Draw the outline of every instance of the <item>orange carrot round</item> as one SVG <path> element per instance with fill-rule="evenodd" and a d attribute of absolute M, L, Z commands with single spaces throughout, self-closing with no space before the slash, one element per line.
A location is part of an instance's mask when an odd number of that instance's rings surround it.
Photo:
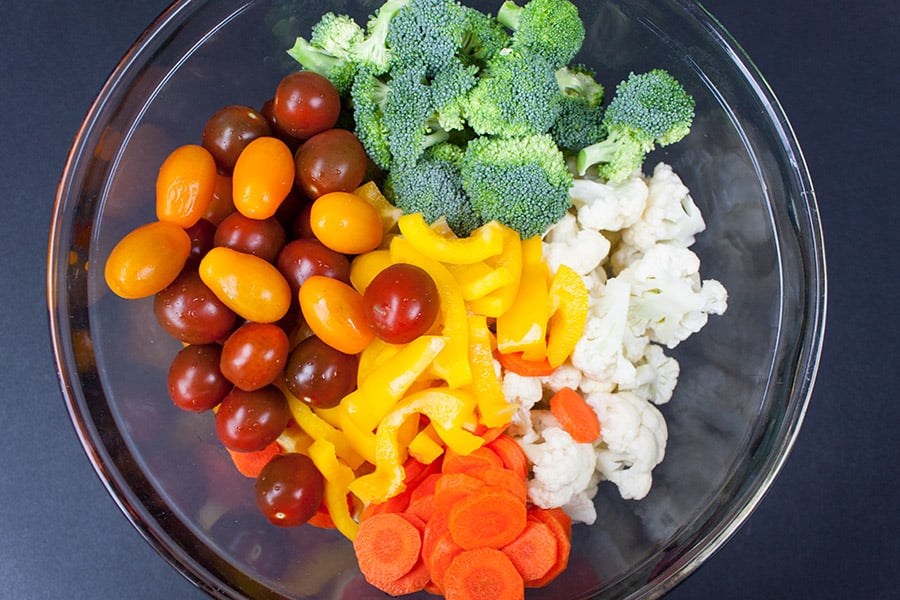
<path fill-rule="evenodd" d="M 411 571 L 419 559 L 421 547 L 421 535 L 418 529 L 407 519 L 396 513 L 384 513 L 374 515 L 360 523 L 358 532 L 353 544 L 360 569 L 367 581 L 379 589 Z"/>
<path fill-rule="evenodd" d="M 563 387 L 551 397 L 550 404 L 551 413 L 557 419 L 564 430 L 569 433 L 575 442 L 584 443 L 592 443 L 600 437 L 600 424 L 596 413 L 580 394 L 568 387 Z"/>
<path fill-rule="evenodd" d="M 522 600 L 524 596 L 524 582 L 510 559 L 501 551 L 491 548 L 479 548 L 462 552 L 453 559 L 444 576 L 444 589 L 446 600 Z"/>
<path fill-rule="evenodd" d="M 468 474 L 480 480 L 488 485 L 498 486 L 504 488 L 510 492 L 523 503 L 527 503 L 527 485 L 526 480 L 520 477 L 511 470 L 503 468 L 481 468 L 468 471 Z"/>
<path fill-rule="evenodd" d="M 516 539 L 502 548 L 502 552 L 508 556 L 522 577 L 526 581 L 535 581 L 544 576 L 557 564 L 557 538 L 546 523 L 535 519 L 529 519 L 525 529 Z"/>
<path fill-rule="evenodd" d="M 467 550 L 482 547 L 499 548 L 515 539 L 524 530 L 527 520 L 527 508 L 525 503 L 513 493 L 500 486 L 486 485 L 474 493 L 456 503 L 451 509 L 448 516 L 448 528 L 455 542 Z"/>
<path fill-rule="evenodd" d="M 529 360 L 524 358 L 522 352 L 503 353 L 495 352 L 495 355 L 503 368 L 507 370 L 522 376 L 535 377 L 548 376 L 552 374 L 555 370 L 546 359 L 540 360 Z"/>
<path fill-rule="evenodd" d="M 409 594 L 425 589 L 425 587 L 431 580 L 431 576 L 429 570 L 421 559 L 407 573 L 394 580 L 390 581 L 384 582 L 378 586 L 382 591 L 392 596 L 397 596 Z"/>
<path fill-rule="evenodd" d="M 466 473 L 444 473 L 435 484 L 434 497 L 434 502 L 435 510 L 446 515 L 456 503 L 484 486 L 484 482 L 476 477 Z"/>
<path fill-rule="evenodd" d="M 487 447 L 481 447 L 466 455 L 459 454 L 449 449 L 445 451 L 442 469 L 443 473 L 465 472 L 469 469 L 473 468 L 496 467 L 502 467 L 502 462 L 499 456 Z"/>
<path fill-rule="evenodd" d="M 269 461 L 273 457 L 281 453 L 281 449 L 277 442 L 273 442 L 261 450 L 249 452 L 239 452 L 228 450 L 232 460 L 237 470 L 246 477 L 251 478 L 256 478 L 262 469 Z"/>
<path fill-rule="evenodd" d="M 529 519 L 537 520 L 547 525 L 556 538 L 557 546 L 556 561 L 547 573 L 538 579 L 525 581 L 526 587 L 539 588 L 548 584 L 567 568 L 571 545 L 571 520 L 561 508 L 546 509 L 538 508 L 532 508 L 529 512 Z"/>
<path fill-rule="evenodd" d="M 492 450 L 500 457 L 504 467 L 513 471 L 523 479 L 527 479 L 529 470 L 527 457 L 521 447 L 512 437 L 507 434 L 501 434 L 486 446 Z"/>

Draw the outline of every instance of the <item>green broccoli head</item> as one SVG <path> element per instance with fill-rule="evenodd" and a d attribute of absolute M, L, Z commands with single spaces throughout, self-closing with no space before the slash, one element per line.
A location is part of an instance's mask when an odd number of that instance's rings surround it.
<path fill-rule="evenodd" d="M 453 60 L 462 43 L 466 24 L 466 14 L 462 6 L 455 0 L 409 0 L 407 4 L 400 9 L 390 21 L 386 41 L 391 53 L 392 66 L 403 68 L 423 64 L 426 68 L 426 77 L 432 77 L 439 72 Z"/>
<path fill-rule="evenodd" d="M 368 21 L 366 28 L 366 35 L 364 39 L 354 44 L 351 49 L 351 57 L 359 66 L 366 69 L 374 75 L 380 75 L 387 72 L 391 64 L 391 52 L 387 45 L 390 23 L 399 10 L 407 4 L 410 0 L 386 0 Z"/>
<path fill-rule="evenodd" d="M 601 106 L 593 106 L 580 97 L 562 95 L 560 114 L 548 132 L 560 148 L 569 153 L 574 154 L 578 153 L 581 149 L 603 140 L 607 137 L 607 130 L 603 120 L 604 112 Z"/>
<path fill-rule="evenodd" d="M 576 6 L 568 0 L 530 0 L 523 6 L 518 6 L 512 0 L 508 0 L 501 5 L 496 19 L 514 32 L 512 37 L 513 47 L 524 49 L 530 53 L 541 55 L 555 67 L 560 67 L 570 63 L 580 49 L 585 37 L 585 29 Z"/>
<path fill-rule="evenodd" d="M 310 44 L 321 49 L 327 54 L 337 58 L 348 59 L 353 45 L 363 40 L 365 33 L 352 17 L 345 14 L 337 14 L 327 11 L 311 29 Z"/>
<path fill-rule="evenodd" d="M 511 46 L 511 37 L 503 26 L 493 17 L 471 7 L 464 7 L 466 20 L 463 39 L 457 54 L 464 62 L 482 67 L 503 49 Z"/>
<path fill-rule="evenodd" d="M 443 129 L 449 131 L 462 130 L 465 125 L 463 114 L 463 100 L 468 91 L 472 89 L 477 82 L 478 66 L 466 64 L 455 58 L 435 75 L 430 82 L 438 124 Z"/>
<path fill-rule="evenodd" d="M 385 183 L 385 190 L 388 197 L 394 204 L 406 213 L 422 213 L 428 224 L 445 217 L 449 226 L 458 236 L 465 237 L 482 224 L 480 219 L 475 212 L 461 184 L 460 167 L 464 150 L 450 143 L 441 143 L 426 150 L 413 168 L 396 169 L 390 172 Z"/>
<path fill-rule="evenodd" d="M 523 239 L 544 233 L 548 227 L 564 216 L 571 203 L 569 192 L 573 180 L 562 153 L 548 134 L 509 138 L 479 137 L 468 144 L 461 165 L 462 185 L 469 197 L 473 208 L 483 222 L 495 220 L 519 232 Z"/>
<path fill-rule="evenodd" d="M 543 134 L 547 132 L 559 114 L 561 97 L 553 67 L 538 55 L 529 55 L 513 50 L 504 50 L 494 57 L 480 74 L 477 83 L 462 100 L 464 118 L 476 133 L 483 135 L 495 135 L 512 137 Z"/>
<path fill-rule="evenodd" d="M 633 73 L 617 86 L 615 96 L 606 109 L 603 122 L 608 134 L 606 139 L 586 147 L 580 151 L 577 160 L 579 173 L 584 174 L 591 166 L 596 165 L 600 176 L 612 181 L 622 180 L 642 164 L 647 154 L 659 146 L 665 146 L 680 140 L 689 133 L 694 114 L 694 100 L 684 89 L 680 83 L 664 70 L 657 69 L 638 75 Z"/>
<path fill-rule="evenodd" d="M 362 69 L 356 74 L 350 91 L 355 123 L 355 133 L 369 156 L 378 167 L 385 170 L 391 169 L 392 164 L 389 142 L 389 131 L 384 118 L 384 109 L 389 89 L 387 84 L 366 69 Z"/>
<path fill-rule="evenodd" d="M 426 148 L 446 140 L 448 136 L 447 132 L 441 128 L 438 121 L 433 91 L 426 78 L 424 64 L 402 69 L 393 67 L 383 110 L 385 124 L 388 130 L 388 141 L 392 159 L 392 168 L 406 168 L 415 165 Z"/>

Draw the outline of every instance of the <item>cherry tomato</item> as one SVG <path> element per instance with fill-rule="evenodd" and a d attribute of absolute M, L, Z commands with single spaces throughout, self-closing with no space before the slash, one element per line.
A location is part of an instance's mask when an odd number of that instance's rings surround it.
<path fill-rule="evenodd" d="M 295 183 L 309 198 L 314 199 L 326 193 L 337 191 L 351 192 L 359 187 L 366 173 L 367 159 L 365 151 L 358 139 L 352 132 L 341 129 L 329 129 L 311 137 L 300 146 L 295 154 L 295 164 L 296 168 Z"/>
<path fill-rule="evenodd" d="M 329 408 L 338 405 L 341 399 L 355 389 L 358 365 L 358 357 L 340 352 L 313 335 L 300 342 L 290 354 L 284 373 L 284 382 L 289 391 L 298 398 L 317 408 Z"/>
<path fill-rule="evenodd" d="M 354 194 L 345 192 L 331 192 L 321 196 L 314 201 L 310 210 L 310 226 L 317 239 L 334 251 L 349 254 L 359 254 L 373 250 L 381 243 L 383 236 L 383 225 L 377 210 L 367 201 Z"/>
<path fill-rule="evenodd" d="M 345 282 L 349 282 L 350 263 L 346 256 L 331 250 L 315 239 L 298 239 L 290 242 L 283 247 L 277 259 L 276 264 L 280 272 L 284 275 L 291 287 L 292 295 L 296 298 L 302 284 L 311 276 L 318 275 L 329 277 Z"/>
<path fill-rule="evenodd" d="M 334 86 L 327 78 L 311 71 L 298 71 L 285 76 L 276 88 L 272 110 L 278 125 L 292 136 L 301 139 L 307 139 L 316 134 L 333 127 L 339 117 L 341 108 L 340 97 Z"/>
<path fill-rule="evenodd" d="M 254 391 L 246 391 L 234 387 L 221 402 L 215 416 L 215 426 L 217 435 L 225 447 L 233 451 L 246 452 L 261 450 L 276 440 L 283 431 L 290 419 L 290 410 L 283 394 L 277 387 L 270 385 Z"/>
<path fill-rule="evenodd" d="M 310 458 L 298 453 L 285 453 L 272 458 L 261 471 L 254 485 L 256 501 L 261 512 L 272 524 L 283 527 L 294 527 L 306 523 L 316 512 L 324 499 L 324 479 Z"/>
<path fill-rule="evenodd" d="M 239 388 L 248 391 L 257 390 L 274 382 L 286 364 L 289 350 L 289 341 L 286 333 L 278 325 L 248 322 L 242 325 L 227 338 L 222 347 L 219 366 L 224 377 Z"/>
<path fill-rule="evenodd" d="M 210 153 L 200 145 L 188 144 L 175 149 L 164 161 L 158 173 L 156 181 L 156 212 L 158 220 L 171 222 L 184 227 L 189 227 L 203 216 L 213 197 L 217 174 L 215 161 Z"/>
<path fill-rule="evenodd" d="M 440 304 L 439 294 L 435 283 L 428 273 L 418 266 L 399 262 L 384 269 L 368 284 L 363 297 L 365 316 L 375 335 L 387 342 L 397 344 L 406 343 L 428 332 L 438 315 Z"/>
<path fill-rule="evenodd" d="M 276 267 L 261 258 L 224 247 L 215 247 L 208 252 L 201 261 L 199 268 L 199 276 L 209 289 L 227 306 L 240 316 L 249 321 L 268 323 L 279 321 L 287 312 L 291 304 L 291 290 L 286 280 Z"/>
<path fill-rule="evenodd" d="M 257 256 L 273 264 L 286 241 L 286 233 L 283 227 L 276 218 L 258 219 L 249 218 L 238 212 L 234 212 L 226 217 L 215 230 L 214 245 L 228 248 Z"/>
<path fill-rule="evenodd" d="M 180 226 L 169 222 L 157 221 L 139 227 L 129 233 L 119 241 L 110 254 L 105 265 L 104 276 L 107 284 L 114 293 L 123 298 L 134 299 L 152 296 L 172 283 L 181 271 L 191 251 L 191 238 Z"/>
<path fill-rule="evenodd" d="M 203 218 L 217 226 L 230 214 L 236 211 L 233 200 L 233 181 L 230 175 L 217 174 L 216 183 L 212 199 L 203 216 Z"/>
<path fill-rule="evenodd" d="M 223 108 L 214 113 L 204 127 L 202 134 L 202 146 L 210 152 L 214 159 L 218 168 L 226 172 L 231 172 L 240 153 L 251 141 L 259 137 L 272 135 L 271 127 L 266 119 L 261 113 L 250 107 L 239 105 L 231 105 Z"/>
<path fill-rule="evenodd" d="M 358 354 L 374 339 L 373 331 L 368 327 L 363 306 L 363 297 L 347 283 L 329 277 L 315 275 L 306 279 L 299 291 L 299 301 L 302 314 L 311 330 L 325 343 L 346 354 Z"/>
<path fill-rule="evenodd" d="M 233 199 L 235 208 L 247 217 L 261 219 L 272 217 L 292 189 L 294 177 L 294 163 L 292 153 L 285 143 L 274 137 L 259 137 L 250 142 L 237 158 L 232 175 Z"/>
<path fill-rule="evenodd" d="M 195 412 L 201 412 L 212 409 L 219 404 L 232 388 L 232 384 L 224 376 L 219 367 L 221 348 L 216 344 L 207 344 L 197 345 L 193 344 L 185 347 L 177 353 L 170 366 L 167 380 L 169 394 L 175 405 L 184 410 Z"/>
<path fill-rule="evenodd" d="M 187 344 L 207 344 L 220 341 L 230 334 L 237 320 L 236 314 L 224 303 L 204 284 L 196 270 L 187 267 L 171 285 L 158 293 L 154 299 L 154 312 L 163 329 L 174 338 Z"/>
<path fill-rule="evenodd" d="M 260 113 L 265 117 L 269 124 L 272 131 L 272 135 L 282 141 L 294 152 L 298 148 L 302 141 L 288 133 L 278 122 L 274 112 L 274 97 L 266 101 L 260 109 Z"/>
<path fill-rule="evenodd" d="M 216 230 L 216 226 L 206 219 L 201 218 L 192 226 L 185 229 L 191 240 L 191 250 L 186 263 L 193 265 L 197 265 L 205 254 L 214 246 L 214 238 Z"/>

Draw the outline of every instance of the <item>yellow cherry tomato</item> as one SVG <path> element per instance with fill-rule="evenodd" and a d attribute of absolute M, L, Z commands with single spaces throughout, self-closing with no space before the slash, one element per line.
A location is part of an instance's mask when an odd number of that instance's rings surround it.
<path fill-rule="evenodd" d="M 273 216 L 292 188 L 295 175 L 295 166 L 292 153 L 285 143 L 274 137 L 264 136 L 255 139 L 247 145 L 239 155 L 232 173 L 233 199 L 235 208 L 246 217 L 257 219 L 266 219 Z"/>
<path fill-rule="evenodd" d="M 240 316 L 249 321 L 268 323 L 280 320 L 288 311 L 291 301 L 291 291 L 287 281 L 277 268 L 262 258 L 225 247 L 216 247 L 208 251 L 200 262 L 199 275 L 204 284 L 227 306 Z"/>
<path fill-rule="evenodd" d="M 383 227 L 380 215 L 369 202 L 352 193 L 340 192 L 331 192 L 318 197 L 311 206 L 310 226 L 315 236 L 325 245 L 335 251 L 347 254 L 359 254 L 373 250 L 380 245 L 383 237 Z"/>
<path fill-rule="evenodd" d="M 365 317 L 362 295 L 350 286 L 337 279 L 319 275 L 315 275 L 306 279 L 299 289 L 299 301 L 302 314 L 310 329 L 324 342 L 337 350 L 346 354 L 358 354 L 374 339 L 374 333 L 369 327 Z"/>
<path fill-rule="evenodd" d="M 158 173 L 156 181 L 156 212 L 158 220 L 172 222 L 184 228 L 191 227 L 203 216 L 212 199 L 215 190 L 217 174 L 215 162 L 211 154 L 200 145 L 188 144 L 175 149 L 164 161 Z"/>
<path fill-rule="evenodd" d="M 162 290 L 172 283 L 181 271 L 189 255 L 191 248 L 190 236 L 179 225 L 161 220 L 140 226 L 132 231 L 119 241 L 110 254 L 105 265 L 104 275 L 107 284 L 114 293 L 123 298 L 134 299 L 151 296 Z"/>

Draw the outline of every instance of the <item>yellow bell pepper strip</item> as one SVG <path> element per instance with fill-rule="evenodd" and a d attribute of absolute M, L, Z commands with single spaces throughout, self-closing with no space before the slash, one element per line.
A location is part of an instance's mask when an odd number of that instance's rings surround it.
<path fill-rule="evenodd" d="M 454 277 L 459 285 L 463 295 L 464 300 L 468 302 L 485 296 L 514 281 L 516 277 L 507 266 L 493 268 L 483 261 L 467 265 L 457 265 L 449 264 L 445 265 Z"/>
<path fill-rule="evenodd" d="M 507 311 L 497 317 L 496 327 L 498 348 L 501 353 L 522 352 L 526 360 L 543 360 L 546 355 L 546 334 L 549 310 L 548 270 L 542 259 L 542 241 L 538 235 L 522 241 L 522 276 L 518 291 L 512 304 Z"/>
<path fill-rule="evenodd" d="M 469 337 L 469 355 L 471 363 L 473 378 L 470 388 L 477 399 L 477 407 L 480 417 L 480 422 L 489 428 L 508 425 L 515 407 L 507 401 L 494 365 L 492 338 L 486 319 L 483 315 L 469 315 L 468 319 Z"/>
<path fill-rule="evenodd" d="M 297 453 L 308 455 L 308 448 L 314 441 L 312 437 L 298 426 L 295 422 L 291 421 L 285 429 L 279 436 L 276 441 L 284 452 Z"/>
<path fill-rule="evenodd" d="M 476 437 L 462 430 L 460 426 L 474 410 L 475 400 L 472 395 L 459 389 L 443 388 L 432 388 L 404 397 L 380 423 L 376 432 L 376 458 L 374 471 L 358 478 L 350 484 L 350 491 L 365 503 L 382 502 L 403 491 L 405 474 L 403 464 L 409 449 L 400 446 L 398 435 L 405 421 L 415 414 L 423 414 L 428 417 L 438 434 L 443 430 L 448 437 L 441 437 L 446 443 L 449 438 L 455 442 L 462 440 L 469 441 L 467 436 Z M 453 437 L 458 435 L 459 440 Z"/>
<path fill-rule="evenodd" d="M 552 367 L 558 367 L 570 356 L 583 333 L 588 315 L 588 292 L 583 280 L 574 270 L 565 265 L 560 265 L 551 281 L 549 289 L 549 310 L 550 316 L 547 329 L 547 360 Z"/>
<path fill-rule="evenodd" d="M 468 358 L 468 335 L 466 319 L 467 310 L 458 284 L 444 265 L 418 252 L 409 241 L 402 237 L 397 237 L 392 242 L 390 249 L 393 261 L 412 264 L 425 270 L 434 281 L 439 292 L 442 321 L 441 333 L 445 339 L 444 349 L 434 359 L 431 370 L 451 387 L 460 387 L 472 381 Z"/>
<path fill-rule="evenodd" d="M 362 456 L 352 448 L 346 436 L 339 430 L 314 413 L 308 405 L 288 391 L 283 390 L 288 401 L 290 411 L 294 420 L 313 440 L 324 439 L 334 444 L 338 456 L 354 470 L 365 462 Z"/>
<path fill-rule="evenodd" d="M 446 344 L 445 338 L 438 336 L 421 336 L 406 344 L 396 347 L 400 349 L 387 360 L 382 362 L 375 368 L 369 371 L 359 383 L 357 390 L 342 401 L 347 413 L 360 429 L 368 431 L 374 430 L 385 416 L 406 393 L 412 385 L 442 351 Z"/>
<path fill-rule="evenodd" d="M 326 420 L 330 419 L 333 426 L 340 430 L 350 447 L 367 462 L 374 463 L 375 457 L 375 436 L 373 431 L 361 429 L 349 415 L 347 407 L 359 393 L 358 389 L 345 396 L 337 407 L 325 410 L 313 409 L 318 414 L 325 414 Z"/>
<path fill-rule="evenodd" d="M 371 343 L 359 354 L 359 358 L 357 370 L 357 388 L 371 374 L 377 371 L 377 368 L 391 359 L 402 349 L 402 345 L 389 344 L 376 336 Z"/>
<path fill-rule="evenodd" d="M 424 428 L 421 429 L 408 445 L 408 453 L 419 462 L 423 464 L 430 464 L 436 460 L 443 454 L 444 450 L 441 440 L 431 423 Z"/>
<path fill-rule="evenodd" d="M 338 458 L 334 444 L 324 439 L 318 439 L 313 442 L 309 449 L 309 456 L 324 479 L 324 502 L 335 527 L 346 537 L 351 540 L 355 538 L 359 525 L 354 519 L 350 512 L 348 501 L 349 487 L 356 477 L 352 469 L 347 465 L 342 463 Z"/>
<path fill-rule="evenodd" d="M 369 202 L 377 211 L 382 222 L 384 234 L 394 229 L 398 219 L 402 215 L 402 211 L 388 201 L 374 181 L 369 181 L 357 188 L 353 193 Z"/>
<path fill-rule="evenodd" d="M 392 263 L 389 250 L 385 249 L 378 249 L 358 255 L 351 261 L 349 277 L 352 287 L 362 294 L 377 274 Z"/>
<path fill-rule="evenodd" d="M 410 213 L 400 217 L 397 224 L 401 233 L 417 251 L 431 259 L 445 263 L 460 264 L 472 264 L 500 254 L 502 250 L 503 237 L 498 224 L 492 222 L 475 229 L 467 238 L 447 237 L 428 225 L 421 213 Z"/>
<path fill-rule="evenodd" d="M 490 267 L 496 270 L 502 269 L 508 272 L 511 277 L 510 282 L 487 294 L 482 297 L 469 301 L 468 306 L 472 312 L 490 317 L 497 317 L 507 311 L 514 301 L 518 291 L 522 274 L 522 241 L 518 232 L 507 227 L 500 225 L 503 238 L 503 246 L 500 254 L 485 261 Z"/>
<path fill-rule="evenodd" d="M 484 444 L 484 439 L 474 434 L 462 427 L 446 428 L 437 423 L 431 423 L 435 431 L 447 448 L 460 455 L 467 455 L 480 447 Z"/>

